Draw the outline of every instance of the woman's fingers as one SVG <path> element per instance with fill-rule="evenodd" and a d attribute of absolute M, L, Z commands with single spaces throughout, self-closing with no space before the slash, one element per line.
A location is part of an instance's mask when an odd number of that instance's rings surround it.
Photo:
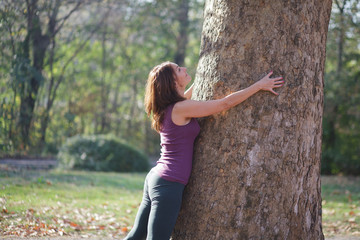
<path fill-rule="evenodd" d="M 283 79 L 283 77 L 279 77 L 275 78 L 271 78 L 271 80 L 278 81 Z"/>
<path fill-rule="evenodd" d="M 270 77 L 273 73 L 273 71 L 272 71 L 266 75 L 268 76 L 266 77 Z"/>
<path fill-rule="evenodd" d="M 269 91 L 276 95 L 280 95 L 277 93 L 272 89 Z"/>
<path fill-rule="evenodd" d="M 273 81 L 274 86 L 280 87 L 283 86 L 284 82 L 282 79 L 284 78 L 281 77 L 277 78 L 271 79 L 275 81 Z"/>

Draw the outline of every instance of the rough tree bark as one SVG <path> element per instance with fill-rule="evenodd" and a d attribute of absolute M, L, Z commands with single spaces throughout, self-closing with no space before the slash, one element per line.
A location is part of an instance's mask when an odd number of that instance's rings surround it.
<path fill-rule="evenodd" d="M 325 46 L 332 1 L 328 0 L 287 1 L 281 0 L 268 1 L 206 0 L 200 57 L 195 81 L 194 98 L 198 100 L 217 99 L 239 89 L 245 88 L 259 79 L 271 70 L 274 70 L 274 76 L 283 76 L 286 83 L 281 89 L 276 89 L 281 95 L 275 96 L 267 92 L 260 92 L 240 105 L 226 112 L 200 120 L 201 132 L 195 145 L 193 169 L 190 181 L 184 193 L 183 204 L 173 235 L 173 239 L 307 239 L 323 239 L 321 215 L 320 164 L 323 102 L 323 79 L 325 56 Z"/>

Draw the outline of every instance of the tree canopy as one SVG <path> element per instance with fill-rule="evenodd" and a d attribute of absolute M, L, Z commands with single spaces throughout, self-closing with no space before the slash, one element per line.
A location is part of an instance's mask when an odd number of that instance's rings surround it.
<path fill-rule="evenodd" d="M 149 153 L 158 152 L 158 136 L 149 129 L 150 125 L 143 110 L 143 97 L 147 74 L 154 65 L 167 60 L 174 61 L 189 66 L 188 71 L 193 74 L 196 67 L 200 42 L 199 36 L 201 27 L 202 1 L 193 0 L 153 1 L 130 0 L 116 1 L 18 1 L 4 1 L 0 6 L 2 56 L 0 64 L 1 72 L 0 94 L 1 102 L 1 121 L 0 146 L 2 153 L 18 153 L 22 154 L 56 152 L 59 146 L 69 137 L 79 134 L 104 134 L 111 133 L 117 135 Z"/>
<path fill-rule="evenodd" d="M 143 110 L 144 89 L 148 72 L 155 65 L 163 61 L 170 60 L 187 67 L 189 73 L 194 77 L 199 55 L 204 0 L 121 0 L 95 1 L 81 0 L 77 1 L 13 0 L 3 0 L 0 5 L 0 42 L 1 46 L 0 71 L 0 156 L 22 154 L 55 154 L 67 138 L 76 135 L 105 134 L 110 133 L 122 138 L 133 145 L 149 154 L 157 155 L 159 150 L 159 136 L 150 129 L 150 124 Z M 327 41 L 327 52 L 325 80 L 325 98 L 324 105 L 322 171 L 327 174 L 347 173 L 352 174 L 360 174 L 360 99 L 359 95 L 360 61 L 360 5 L 359 0 L 334 0 Z"/>

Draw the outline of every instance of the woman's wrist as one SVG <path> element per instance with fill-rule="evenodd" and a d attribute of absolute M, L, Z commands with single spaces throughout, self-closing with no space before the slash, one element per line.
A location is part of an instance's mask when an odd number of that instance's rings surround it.
<path fill-rule="evenodd" d="M 260 82 L 261 81 L 257 81 L 257 82 L 253 84 L 254 88 L 256 91 L 257 92 L 262 90 L 262 88 Z"/>

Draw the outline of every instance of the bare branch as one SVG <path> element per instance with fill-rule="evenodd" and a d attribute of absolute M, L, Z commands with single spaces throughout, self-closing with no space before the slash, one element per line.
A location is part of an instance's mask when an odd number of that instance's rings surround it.
<path fill-rule="evenodd" d="M 49 20 L 48 27 L 48 31 L 50 35 L 49 37 L 52 39 L 55 35 L 54 30 L 55 32 L 56 22 L 56 18 L 59 10 L 60 4 L 61 2 L 58 0 L 56 1 L 54 1 L 54 6 L 51 6 L 50 9 L 53 9 L 50 15 L 50 11 L 48 11 L 48 16 Z"/>
<path fill-rule="evenodd" d="M 60 77 L 59 78 L 55 85 L 55 87 L 53 91 L 53 95 L 52 96 L 51 101 L 54 101 L 56 94 L 57 89 L 62 81 L 67 67 L 73 60 L 77 55 L 83 48 L 88 41 L 102 25 L 105 20 L 108 16 L 110 11 L 111 11 L 111 8 L 109 8 L 101 20 L 90 33 L 89 35 L 83 42 L 74 52 L 73 54 L 64 65 L 61 71 Z"/>
<path fill-rule="evenodd" d="M 66 16 L 61 19 L 62 22 L 60 23 L 58 27 L 54 32 L 52 37 L 57 34 L 64 25 L 64 24 L 73 13 L 78 10 L 78 9 L 81 5 L 84 2 L 80 1 L 76 3 L 76 5 Z"/>
<path fill-rule="evenodd" d="M 342 6 L 340 4 L 339 0 L 335 0 L 335 4 L 336 4 L 341 13 L 343 13 L 343 12 L 345 8 L 345 6 L 347 2 L 347 0 L 344 0 Z"/>
<path fill-rule="evenodd" d="M 46 107 L 48 111 L 51 107 L 53 102 L 54 101 L 49 99 L 51 99 L 51 91 L 53 87 L 54 81 L 53 63 L 54 59 L 55 51 L 55 47 L 56 41 L 55 43 L 55 38 L 50 39 L 52 40 L 51 49 L 49 60 L 50 68 L 50 81 L 48 89 L 48 99 L 47 105 Z"/>

